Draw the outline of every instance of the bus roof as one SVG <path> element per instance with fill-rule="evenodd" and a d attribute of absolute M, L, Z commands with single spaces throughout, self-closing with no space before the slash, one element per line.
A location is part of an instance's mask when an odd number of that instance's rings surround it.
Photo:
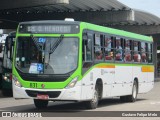
<path fill-rule="evenodd" d="M 130 32 L 124 31 L 125 30 L 120 30 L 112 28 L 101 26 L 97 25 L 84 22 L 81 22 L 82 26 L 85 26 L 84 29 L 94 30 L 94 31 L 107 33 L 112 35 L 119 36 L 128 37 L 126 38 L 135 39 L 142 40 L 146 41 L 153 42 L 153 38 L 151 36 L 147 36 L 143 35 Z"/>

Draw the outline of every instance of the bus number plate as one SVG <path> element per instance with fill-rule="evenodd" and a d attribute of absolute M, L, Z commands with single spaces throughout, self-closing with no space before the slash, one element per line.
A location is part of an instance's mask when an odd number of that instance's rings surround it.
<path fill-rule="evenodd" d="M 37 97 L 37 99 L 46 100 L 50 97 L 47 95 L 42 95 L 38 94 Z"/>
<path fill-rule="evenodd" d="M 37 88 L 37 83 L 30 83 L 30 88 Z"/>

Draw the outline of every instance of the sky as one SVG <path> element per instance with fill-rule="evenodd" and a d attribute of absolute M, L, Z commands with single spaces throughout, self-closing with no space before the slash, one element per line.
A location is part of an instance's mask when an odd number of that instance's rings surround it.
<path fill-rule="evenodd" d="M 159 17 L 160 17 L 160 0 L 117 0 L 119 1 L 127 6 L 131 8 L 145 11 L 153 14 Z"/>

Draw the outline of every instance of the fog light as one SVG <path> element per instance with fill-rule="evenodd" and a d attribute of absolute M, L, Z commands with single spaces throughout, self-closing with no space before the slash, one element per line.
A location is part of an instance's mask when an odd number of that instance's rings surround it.
<path fill-rule="evenodd" d="M 73 88 L 76 84 L 78 80 L 78 77 L 75 77 L 66 87 L 66 89 Z"/>

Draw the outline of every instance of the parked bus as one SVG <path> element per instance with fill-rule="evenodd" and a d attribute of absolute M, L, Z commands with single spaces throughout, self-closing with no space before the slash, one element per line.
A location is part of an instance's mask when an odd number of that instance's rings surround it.
<path fill-rule="evenodd" d="M 15 50 L 13 60 L 13 94 L 14 98 L 30 98 L 34 99 L 34 103 L 37 108 L 42 108 L 47 107 L 49 101 L 83 101 L 88 109 L 95 109 L 98 105 L 99 100 L 108 98 L 110 97 L 119 96 L 121 101 L 131 102 L 135 102 L 139 93 L 146 93 L 152 89 L 154 85 L 153 47 L 153 41 L 152 37 L 141 35 L 101 26 L 83 22 L 69 21 L 33 21 L 29 22 L 24 22 L 20 23 L 16 34 Z"/>
<path fill-rule="evenodd" d="M 12 66 L 13 50 L 14 42 L 16 34 L 16 32 L 14 31 L 12 32 L 10 32 L 6 38 L 4 46 L 3 56 L 2 63 L 2 92 L 4 96 L 12 95 Z"/>
<path fill-rule="evenodd" d="M 2 30 L 0 30 L 1 34 L 0 32 L 0 89 L 2 89 L 2 64 L 3 54 L 4 48 L 5 44 L 4 46 L 6 38 L 8 34 L 3 34 Z"/>

